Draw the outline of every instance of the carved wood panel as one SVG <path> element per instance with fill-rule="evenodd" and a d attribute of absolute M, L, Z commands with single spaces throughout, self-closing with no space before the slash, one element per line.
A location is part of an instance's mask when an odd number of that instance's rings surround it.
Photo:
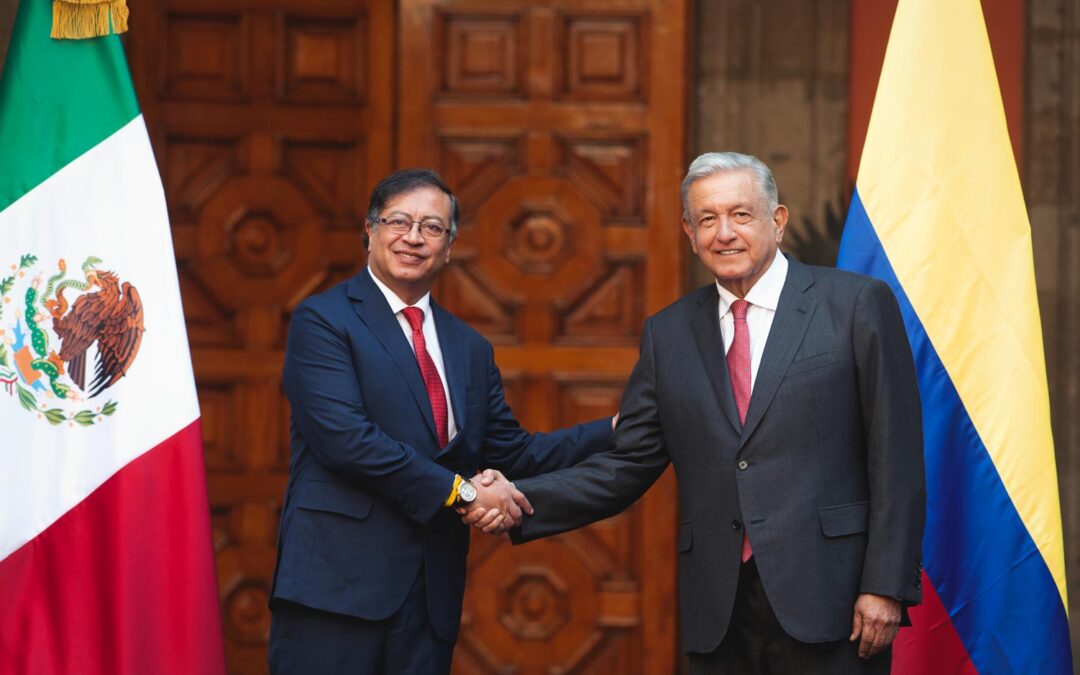
<path fill-rule="evenodd" d="M 279 384 L 288 314 L 302 297 L 351 275 L 362 264 L 361 219 L 373 182 L 392 170 L 394 7 L 378 0 L 226 0 L 159 0 L 134 10 L 127 48 L 142 107 L 147 118 L 167 195 L 199 394 L 228 666 L 231 673 L 266 673 L 266 644 L 269 628 L 268 594 L 274 566 L 277 527 L 288 466 L 288 408 Z"/>
<path fill-rule="evenodd" d="M 291 310 L 304 296 L 347 278 L 362 265 L 361 223 L 368 193 L 378 179 L 400 166 L 435 165 L 462 199 L 464 220 L 453 261 L 435 290 L 438 299 L 496 343 L 510 403 L 529 428 L 550 429 L 614 413 L 633 360 L 643 318 L 678 295 L 682 278 L 677 204 L 685 141 L 685 0 L 498 1 L 443 2 L 407 0 L 155 0 L 133 13 L 126 48 L 165 186 L 200 400 L 228 665 L 232 673 L 265 673 L 269 615 L 266 605 L 288 460 L 288 407 L 279 387 L 284 337 Z M 518 550 L 495 540 L 476 539 L 470 592 L 456 667 L 459 672 L 669 672 L 675 662 L 673 486 L 668 477 L 638 508 L 582 531 Z"/>
<path fill-rule="evenodd" d="M 643 319 L 678 296 L 683 284 L 678 184 L 684 171 L 687 10 L 685 0 L 552 0 L 540 3 L 517 0 L 402 0 L 401 6 L 399 81 L 410 85 L 399 90 L 398 163 L 436 166 L 461 197 L 465 216 L 448 271 L 435 291 L 441 301 L 492 338 L 503 373 L 512 373 L 511 405 L 525 426 L 543 431 L 615 413 L 626 377 L 635 360 Z M 474 536 L 462 632 L 455 658 L 455 673 L 668 673 L 675 669 L 674 485 L 669 475 L 627 513 L 576 532 L 522 547 Z"/>

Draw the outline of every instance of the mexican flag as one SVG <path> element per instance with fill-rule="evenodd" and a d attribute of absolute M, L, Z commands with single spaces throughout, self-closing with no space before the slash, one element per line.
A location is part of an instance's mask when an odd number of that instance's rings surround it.
<path fill-rule="evenodd" d="M 118 36 L 77 40 L 52 40 L 53 1 L 21 0 L 0 82 L 0 674 L 212 674 L 225 672 L 196 394 L 163 191 Z"/>

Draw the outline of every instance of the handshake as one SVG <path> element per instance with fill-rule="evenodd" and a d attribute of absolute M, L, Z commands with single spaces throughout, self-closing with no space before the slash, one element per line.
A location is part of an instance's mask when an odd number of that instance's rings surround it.
<path fill-rule="evenodd" d="M 533 509 L 527 498 L 499 471 L 492 469 L 486 469 L 469 480 L 476 487 L 477 495 L 474 501 L 467 505 L 456 509 L 465 524 L 481 530 L 486 533 L 498 536 L 521 524 L 524 513 L 533 514 Z"/>
<path fill-rule="evenodd" d="M 532 515 L 534 511 L 526 496 L 520 491 L 499 470 L 487 469 L 476 474 L 470 481 L 475 486 L 477 493 L 476 499 L 467 505 L 455 508 L 464 523 L 481 530 L 486 533 L 498 536 L 521 524 L 524 514 Z M 619 420 L 619 412 L 610 419 L 613 432 Z"/>

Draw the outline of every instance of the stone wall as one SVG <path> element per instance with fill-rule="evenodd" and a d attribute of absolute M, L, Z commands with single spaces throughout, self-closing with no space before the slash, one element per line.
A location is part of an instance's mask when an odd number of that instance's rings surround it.
<path fill-rule="evenodd" d="M 850 7 L 848 0 L 772 0 L 763 3 L 750 0 L 710 0 L 696 3 L 696 83 L 689 157 L 708 151 L 732 150 L 756 155 L 773 169 L 783 202 L 790 208 L 791 216 L 784 248 L 805 261 L 832 265 L 851 187 L 846 178 L 848 40 Z M 697 286 L 712 280 L 700 263 L 690 255 L 690 285 Z"/>
<path fill-rule="evenodd" d="M 1032 226 L 1036 272 L 1044 335 L 1065 534 L 1066 566 L 1071 607 L 1080 606 L 1080 0 L 1027 0 L 1024 132 L 1023 184 Z M 1080 621 L 1071 624 L 1074 645 L 1080 644 Z M 1074 665 L 1080 669 L 1080 651 L 1074 646 Z"/>

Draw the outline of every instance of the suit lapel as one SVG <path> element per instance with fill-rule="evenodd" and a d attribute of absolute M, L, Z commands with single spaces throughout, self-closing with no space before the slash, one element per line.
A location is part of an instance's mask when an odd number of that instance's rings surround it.
<path fill-rule="evenodd" d="M 466 370 L 465 339 L 457 319 L 432 300 L 431 306 L 441 349 L 447 384 L 449 388 L 448 396 L 453 412 L 458 432 L 456 438 L 461 438 L 466 423 L 465 414 L 465 395 L 467 376 Z M 455 445 L 452 440 L 442 452 L 447 452 Z"/>
<path fill-rule="evenodd" d="M 369 328 L 392 358 L 413 395 L 433 436 L 436 432 L 432 409 L 415 354 L 409 344 L 398 321 L 386 300 L 371 278 L 369 272 L 365 269 L 351 279 L 348 288 L 348 295 L 358 316 Z"/>
<path fill-rule="evenodd" d="M 737 434 L 741 427 L 727 368 L 719 322 L 718 306 L 719 296 L 713 284 L 698 291 L 698 307 L 691 320 L 691 331 L 711 385 L 718 400 L 721 409 Z"/>
<path fill-rule="evenodd" d="M 740 447 L 745 444 L 760 422 L 771 403 L 802 341 L 816 307 L 816 301 L 808 291 L 813 284 L 813 277 L 805 266 L 793 260 L 789 260 L 789 269 L 761 360 L 741 436 Z"/>

